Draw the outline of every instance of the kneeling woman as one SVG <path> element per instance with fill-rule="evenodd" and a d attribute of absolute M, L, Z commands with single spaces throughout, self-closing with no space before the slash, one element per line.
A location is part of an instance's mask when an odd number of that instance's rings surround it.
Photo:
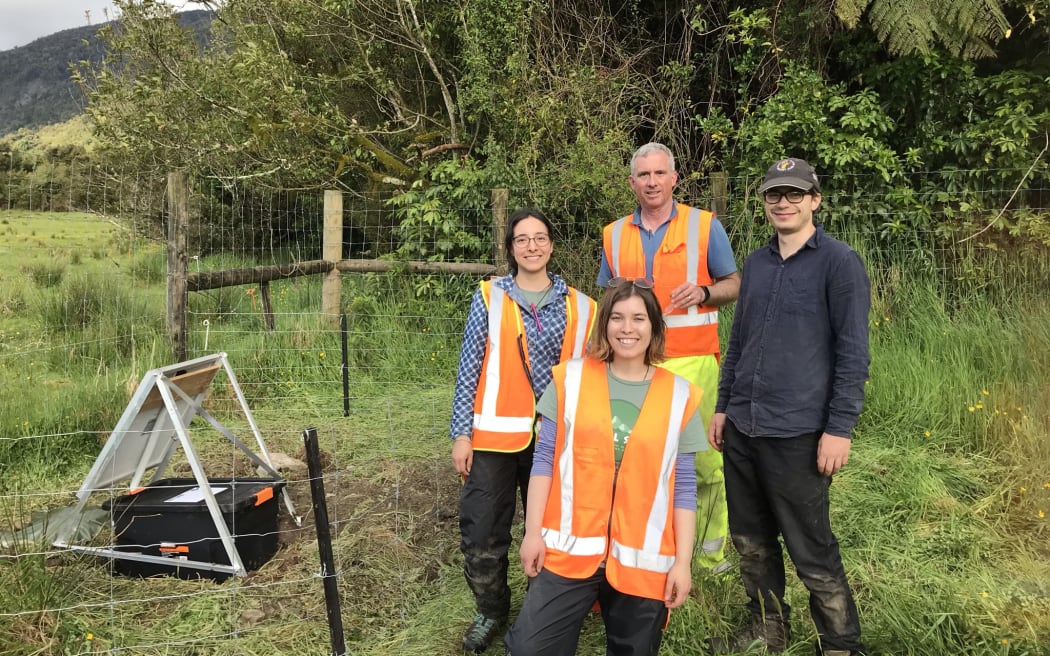
<path fill-rule="evenodd" d="M 606 628 L 607 654 L 615 656 L 657 655 L 669 610 L 683 604 L 691 587 L 690 563 L 695 530 L 696 486 L 694 454 L 708 445 L 698 410 L 702 391 L 684 379 L 654 365 L 662 359 L 665 329 L 660 307 L 648 281 L 613 278 L 603 296 L 586 357 L 559 364 L 553 370 L 553 380 L 536 407 L 541 421 L 529 486 L 525 531 L 520 553 L 524 572 L 532 578 L 521 611 L 505 640 L 510 656 L 575 654 L 582 621 L 597 600 Z"/>

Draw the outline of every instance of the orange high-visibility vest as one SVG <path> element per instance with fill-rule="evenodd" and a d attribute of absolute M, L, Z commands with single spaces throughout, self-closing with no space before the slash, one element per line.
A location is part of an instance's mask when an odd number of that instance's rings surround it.
<path fill-rule="evenodd" d="M 669 307 L 671 291 L 684 282 L 706 286 L 715 282 L 708 271 L 707 258 L 710 230 L 713 213 L 678 203 L 677 215 L 669 223 L 662 242 L 654 258 L 652 275 L 654 291 L 663 309 Z M 695 305 L 685 309 L 679 308 L 664 316 L 667 328 L 665 354 L 668 358 L 697 355 L 719 354 L 718 327 L 718 308 Z M 629 215 L 606 226 L 603 231 L 603 249 L 613 277 L 642 278 L 646 276 L 645 259 L 640 236 L 640 227 L 633 223 L 633 215 Z"/>
<path fill-rule="evenodd" d="M 558 418 L 552 484 L 543 518 L 542 534 L 546 547 L 544 567 L 561 576 L 578 580 L 592 575 L 605 560 L 607 579 L 620 592 L 653 599 L 663 599 L 667 575 L 676 558 L 673 512 L 675 468 L 681 431 L 698 409 L 702 391 L 684 379 L 657 367 L 638 417 L 626 444 L 616 476 L 612 421 L 606 366 L 602 361 L 586 357 L 557 365 L 552 372 L 558 400 Z M 587 395 L 583 404 L 580 398 L 584 389 Z"/>
<path fill-rule="evenodd" d="M 528 362 L 528 345 L 525 336 L 520 308 L 500 287 L 490 280 L 481 282 L 482 296 L 488 309 L 488 339 L 474 404 L 472 445 L 475 450 L 517 452 L 526 449 L 532 440 L 536 398 L 528 379 L 519 344 Z M 560 360 L 582 357 L 596 313 L 596 301 L 570 286 L 566 301 L 566 323 Z"/>

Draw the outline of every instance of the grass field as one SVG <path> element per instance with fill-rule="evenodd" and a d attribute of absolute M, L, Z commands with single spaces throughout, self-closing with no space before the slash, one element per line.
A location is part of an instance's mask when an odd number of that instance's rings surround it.
<path fill-rule="evenodd" d="M 832 485 L 833 516 L 872 655 L 1032 656 L 1050 654 L 1050 375 L 1050 302 L 1043 293 L 998 290 L 994 279 L 965 303 L 947 302 L 935 280 L 905 273 L 877 286 L 871 324 L 873 362 L 866 406 L 849 464 Z M 473 613 L 458 554 L 458 483 L 448 462 L 447 421 L 468 283 L 447 279 L 440 294 L 416 296 L 411 280 L 362 274 L 344 280 L 350 351 L 350 414 L 342 416 L 338 330 L 319 316 L 319 282 L 306 278 L 272 285 L 277 331 L 264 331 L 256 296 L 239 287 L 191 295 L 191 355 L 227 351 L 271 450 L 298 454 L 302 428 L 317 426 L 324 452 L 345 632 L 351 654 L 459 655 L 459 640 Z M 91 215 L 0 214 L 0 529 L 19 529 L 37 508 L 67 506 L 143 372 L 171 361 L 163 332 L 164 245 L 134 239 L 117 225 Z M 0 558 L 0 654 L 329 654 L 328 632 L 306 483 L 290 476 L 290 489 L 307 524 L 300 529 L 283 517 L 280 552 L 258 572 L 221 585 L 164 578 L 140 580 L 111 575 L 111 562 L 51 552 L 30 541 L 15 542 Z M 743 593 L 736 574 L 709 578 L 698 573 L 693 599 L 672 615 L 661 654 L 697 655 L 706 636 L 728 632 L 742 618 Z M 246 474 L 248 463 L 206 425 L 194 425 L 193 434 L 210 475 Z M 794 608 L 792 656 L 811 654 L 814 637 L 802 588 L 792 580 L 788 599 Z M 229 388 L 219 381 L 208 407 L 240 435 L 246 428 L 234 412 Z M 604 654 L 600 623 L 591 618 L 585 627 L 580 654 Z M 199 260 L 200 267 L 244 266 L 245 259 L 213 256 Z M 511 554 L 516 605 L 525 582 Z"/>

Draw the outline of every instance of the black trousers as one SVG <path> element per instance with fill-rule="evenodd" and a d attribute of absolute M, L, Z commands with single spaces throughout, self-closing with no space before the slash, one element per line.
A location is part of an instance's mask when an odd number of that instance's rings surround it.
<path fill-rule="evenodd" d="M 516 511 L 516 496 L 520 495 L 524 510 L 534 448 L 530 445 L 526 450 L 514 453 L 474 451 L 471 471 L 461 490 L 460 509 L 461 549 L 464 556 L 464 570 L 467 583 L 475 597 L 478 612 L 490 618 L 503 619 L 509 615 L 511 594 L 507 579 L 509 561 L 508 552 L 512 540 L 511 529 Z"/>
<path fill-rule="evenodd" d="M 543 569 L 530 582 L 528 591 L 515 623 L 505 637 L 508 656 L 571 656 L 575 654 L 582 625 L 594 602 L 598 600 L 606 630 L 607 656 L 654 656 L 658 654 L 668 613 L 663 601 L 634 596 L 616 591 L 606 580 L 604 567 L 587 579 L 569 579 Z"/>
<path fill-rule="evenodd" d="M 734 545 L 741 558 L 740 571 L 749 600 L 749 609 L 754 615 L 781 616 L 788 622 L 790 610 L 784 599 L 785 569 L 778 534 L 783 536 L 784 542 L 799 577 L 810 593 L 810 611 L 820 639 L 817 650 L 862 650 L 858 613 L 843 567 L 838 543 L 831 529 L 829 517 L 829 489 L 832 479 L 819 473 L 816 466 L 817 449 L 820 433 L 784 438 L 753 437 L 741 433 L 731 421 L 726 421 L 723 448 L 730 531 Z"/>

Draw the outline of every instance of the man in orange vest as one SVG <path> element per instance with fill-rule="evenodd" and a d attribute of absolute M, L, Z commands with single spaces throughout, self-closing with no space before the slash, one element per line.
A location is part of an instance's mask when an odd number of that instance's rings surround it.
<path fill-rule="evenodd" d="M 704 389 L 700 413 L 705 426 L 709 424 L 717 397 L 719 347 L 718 307 L 736 300 L 740 282 L 731 245 L 719 220 L 710 212 L 676 202 L 672 194 L 678 178 L 673 155 L 665 145 L 653 142 L 640 147 L 632 156 L 629 181 L 639 204 L 633 213 L 604 227 L 602 259 L 597 282 L 603 289 L 612 277 L 651 279 L 667 325 L 666 360 L 660 365 Z M 697 544 L 699 565 L 716 573 L 729 568 L 724 556 L 728 524 L 721 454 L 713 450 L 697 452 Z"/>

